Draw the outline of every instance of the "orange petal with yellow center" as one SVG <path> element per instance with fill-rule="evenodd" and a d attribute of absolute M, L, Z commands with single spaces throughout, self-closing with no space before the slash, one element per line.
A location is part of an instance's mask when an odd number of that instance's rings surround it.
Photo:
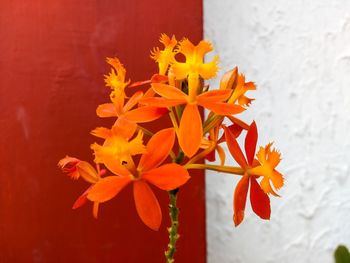
<path fill-rule="evenodd" d="M 141 157 L 138 167 L 139 171 L 147 171 L 160 165 L 168 156 L 174 144 L 175 140 L 175 132 L 173 128 L 169 128 L 160 131 L 153 135 L 147 144 L 146 148 L 146 152 Z"/>
<path fill-rule="evenodd" d="M 88 199 L 92 201 L 103 202 L 105 202 L 111 199 L 117 195 L 123 188 L 131 182 L 131 177 L 127 176 L 109 176 L 102 179 L 93 186 L 92 187 L 87 196 Z"/>
<path fill-rule="evenodd" d="M 158 231 L 161 224 L 162 218 L 162 213 L 158 201 L 153 192 L 149 186 L 144 180 L 139 180 L 134 182 L 133 192 L 134 194 L 135 204 L 137 212 L 143 223 L 153 230 Z"/>
<path fill-rule="evenodd" d="M 96 112 L 97 116 L 101 117 L 116 117 L 118 115 L 117 112 L 115 105 L 112 103 L 104 103 L 106 104 L 102 104 L 97 107 Z"/>
<path fill-rule="evenodd" d="M 244 111 L 245 109 L 242 107 L 238 105 L 234 104 L 230 104 L 223 102 L 217 102 L 209 100 L 200 100 L 199 99 L 198 104 L 220 115 L 231 115 L 240 113 Z"/>
<path fill-rule="evenodd" d="M 163 190 L 167 190 L 167 191 L 175 189 L 181 186 L 187 182 L 190 178 L 190 177 L 187 171 L 184 167 L 174 163 L 166 164 L 154 169 L 150 170 L 146 172 L 142 175 L 142 179 L 146 180 L 159 188 Z"/>
<path fill-rule="evenodd" d="M 225 126 L 223 126 L 226 140 L 228 147 L 229 150 L 231 154 L 238 164 L 243 168 L 244 168 L 247 166 L 247 162 L 236 140 L 234 136 L 230 130 Z"/>
<path fill-rule="evenodd" d="M 270 204 L 270 200 L 267 194 L 263 191 L 258 183 L 254 177 L 250 177 L 250 199 L 253 211 L 261 218 L 266 220 L 270 219 L 271 211 Z"/>
<path fill-rule="evenodd" d="M 243 176 L 237 185 L 234 194 L 234 214 L 233 218 L 235 226 L 237 226 L 243 221 L 244 217 L 245 208 L 247 195 L 249 183 L 249 177 L 247 176 Z"/>
<path fill-rule="evenodd" d="M 153 90 L 158 94 L 163 97 L 169 99 L 173 99 L 186 101 L 187 95 L 179 89 L 175 87 L 169 85 L 157 83 L 153 83 L 152 86 Z"/>
<path fill-rule="evenodd" d="M 183 112 L 180 123 L 179 132 L 179 142 L 180 146 L 186 155 L 186 156 L 191 157 L 197 152 L 200 146 L 203 135 L 202 126 L 202 122 L 198 107 L 196 104 L 187 104 Z"/>
<path fill-rule="evenodd" d="M 144 106 L 146 107 L 141 107 L 130 111 L 124 114 L 124 117 L 129 120 L 132 121 L 139 123 L 149 122 L 155 120 L 159 118 L 168 112 L 168 110 L 167 109 L 153 106 Z"/>
<path fill-rule="evenodd" d="M 258 135 L 256 123 L 253 121 L 248 130 L 247 134 L 245 138 L 245 149 L 247 160 L 249 165 L 252 165 L 254 159 L 257 141 Z"/>

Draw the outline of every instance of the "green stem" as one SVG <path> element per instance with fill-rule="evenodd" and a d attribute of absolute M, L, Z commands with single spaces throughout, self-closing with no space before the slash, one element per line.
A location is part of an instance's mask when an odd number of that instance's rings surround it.
<path fill-rule="evenodd" d="M 169 214 L 171 222 L 171 226 L 168 228 L 169 236 L 169 241 L 167 250 L 165 252 L 166 263 L 173 263 L 174 261 L 174 255 L 176 251 L 176 243 L 178 239 L 181 236 L 178 234 L 179 220 L 178 222 L 179 213 L 179 209 L 176 204 L 177 198 L 177 194 L 179 190 L 179 188 L 167 192 L 169 193 Z M 184 153 L 180 148 L 179 151 L 177 158 L 173 159 L 174 162 L 178 164 L 182 163 L 185 157 Z"/>
<path fill-rule="evenodd" d="M 177 197 L 177 189 L 174 190 L 170 191 L 169 192 L 169 213 L 171 221 L 171 225 L 168 229 L 169 235 L 169 242 L 167 250 L 165 253 L 166 261 L 166 263 L 173 263 L 174 261 L 174 255 L 176 251 L 176 243 L 179 237 L 178 231 L 179 221 L 178 223 L 179 210 L 176 205 Z"/>

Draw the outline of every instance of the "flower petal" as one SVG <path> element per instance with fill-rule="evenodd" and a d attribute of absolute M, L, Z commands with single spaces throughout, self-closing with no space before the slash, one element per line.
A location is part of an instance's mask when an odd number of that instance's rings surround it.
<path fill-rule="evenodd" d="M 250 177 L 250 199 L 253 211 L 260 217 L 263 219 L 270 219 L 271 210 L 270 205 L 270 200 L 267 194 L 263 191 L 258 183 L 254 177 Z"/>
<path fill-rule="evenodd" d="M 89 192 L 90 191 L 92 186 L 91 185 L 88 189 L 83 192 L 84 193 L 80 195 L 74 203 L 72 209 L 76 209 L 82 206 L 88 201 L 87 196 Z"/>
<path fill-rule="evenodd" d="M 225 150 L 224 152 L 223 148 L 219 145 L 218 144 L 216 148 L 220 159 L 220 164 L 222 167 L 225 163 L 225 157 L 226 159 Z"/>
<path fill-rule="evenodd" d="M 162 220 L 162 213 L 158 201 L 153 192 L 149 186 L 146 182 L 142 180 L 134 181 L 134 186 L 133 190 L 135 202 L 136 209 L 138 214 L 143 222 L 146 225 L 153 230 L 158 231 Z"/>
<path fill-rule="evenodd" d="M 146 107 L 141 107 L 130 111 L 125 113 L 124 116 L 127 119 L 138 123 L 149 122 L 155 120 L 159 118 L 168 112 L 168 110 L 167 109 L 153 106 L 144 106 Z"/>
<path fill-rule="evenodd" d="M 77 164 L 77 163 L 81 161 L 80 160 L 74 157 L 67 156 L 63 158 L 58 162 L 58 166 L 62 169 L 64 169 L 68 164 L 73 166 Z"/>
<path fill-rule="evenodd" d="M 132 95 L 132 96 L 124 106 L 123 108 L 124 112 L 126 112 L 133 108 L 139 101 L 143 96 L 143 92 L 141 91 L 137 91 L 137 92 Z"/>
<path fill-rule="evenodd" d="M 215 77 L 219 69 L 218 65 L 219 63 L 219 57 L 217 56 L 215 56 L 213 60 L 211 62 L 207 63 L 203 63 L 199 65 L 198 72 L 202 78 L 207 80 L 208 79 Z"/>
<path fill-rule="evenodd" d="M 173 128 L 167 128 L 169 129 L 164 129 L 158 132 L 152 136 L 148 143 L 146 147 L 146 152 L 141 157 L 138 167 L 139 171 L 147 171 L 161 164 L 168 156 L 174 144 L 175 140 L 175 132 Z"/>
<path fill-rule="evenodd" d="M 244 108 L 240 106 L 235 104 L 231 104 L 223 102 L 214 102 L 210 100 L 201 100 L 197 102 L 199 103 L 198 104 L 220 115 L 231 115 L 240 113 L 244 111 L 245 110 Z"/>
<path fill-rule="evenodd" d="M 232 91 L 230 90 L 213 90 L 201 94 L 197 96 L 197 101 L 199 102 L 204 100 L 205 101 L 219 102 L 226 101 L 230 96 Z"/>
<path fill-rule="evenodd" d="M 275 189 L 278 190 L 282 187 L 283 187 L 284 183 L 284 179 L 282 174 L 275 170 L 273 170 L 271 178 L 270 178 L 272 182 Z"/>
<path fill-rule="evenodd" d="M 174 99 L 186 101 L 187 95 L 179 89 L 175 87 L 169 85 L 157 83 L 153 83 L 152 86 L 153 90 L 158 94 L 163 97 L 169 99 Z"/>
<path fill-rule="evenodd" d="M 281 160 L 281 156 L 280 152 L 279 152 L 275 149 L 273 149 L 268 152 L 267 160 L 269 164 L 270 162 L 271 167 L 274 168 L 279 164 Z"/>
<path fill-rule="evenodd" d="M 130 88 L 141 86 L 146 84 L 150 84 L 151 82 L 151 80 L 146 80 L 144 81 L 138 81 L 133 83 L 129 85 L 129 89 Z"/>
<path fill-rule="evenodd" d="M 142 174 L 142 179 L 146 180 L 159 188 L 163 190 L 167 190 L 167 191 L 175 189 L 181 186 L 187 182 L 190 178 L 187 170 L 183 166 L 173 163 L 169 163 L 171 164 L 166 164 L 154 169 L 148 171 Z"/>
<path fill-rule="evenodd" d="M 154 74 L 151 79 L 151 82 L 154 83 L 159 83 L 168 81 L 168 77 L 164 75 L 156 74 Z"/>
<path fill-rule="evenodd" d="M 249 125 L 244 122 L 241 120 L 233 116 L 227 116 L 230 121 L 234 124 L 236 124 L 240 126 L 244 129 L 247 130 L 249 129 Z"/>
<path fill-rule="evenodd" d="M 101 203 L 98 202 L 94 202 L 93 205 L 93 212 L 92 210 L 93 216 L 96 220 L 98 217 L 99 204 Z"/>
<path fill-rule="evenodd" d="M 96 128 L 90 132 L 93 135 L 97 137 L 105 139 L 111 136 L 112 134 L 111 130 L 107 128 L 103 127 L 98 127 Z"/>
<path fill-rule="evenodd" d="M 93 166 L 87 162 L 83 161 L 81 161 L 77 163 L 76 168 L 82 178 L 86 180 L 87 182 L 92 183 L 96 183 L 99 179 L 97 172 Z"/>
<path fill-rule="evenodd" d="M 247 166 L 247 162 L 234 136 L 230 130 L 225 126 L 223 126 L 224 128 L 225 136 L 229 151 L 238 164 L 243 168 L 244 168 Z"/>
<path fill-rule="evenodd" d="M 132 181 L 130 176 L 109 176 L 102 179 L 93 186 L 92 187 L 88 194 L 87 198 L 92 201 L 103 202 L 105 202 L 111 199 L 117 195 L 122 189 Z"/>
<path fill-rule="evenodd" d="M 253 121 L 248 130 L 247 134 L 245 138 L 245 149 L 247 160 L 249 165 L 252 165 L 254 159 L 257 141 L 258 135 L 257 127 L 255 122 Z"/>
<path fill-rule="evenodd" d="M 225 73 L 221 79 L 220 84 L 220 89 L 222 90 L 229 89 L 233 89 L 236 78 L 238 73 L 238 69 L 236 66 L 235 68 Z"/>
<path fill-rule="evenodd" d="M 235 226 L 237 226 L 243 221 L 246 202 L 247 193 L 249 184 L 249 177 L 247 176 L 243 176 L 237 185 L 234 194 L 234 214 L 233 218 Z"/>
<path fill-rule="evenodd" d="M 112 130 L 112 136 L 116 136 L 124 138 L 127 140 L 129 140 L 135 133 L 137 128 L 137 124 L 134 122 L 129 120 L 123 116 L 119 118 L 118 118 L 111 130 Z"/>
<path fill-rule="evenodd" d="M 279 196 L 274 190 L 271 186 L 270 182 L 268 178 L 269 177 L 264 177 L 260 182 L 261 189 L 263 189 L 263 191 L 267 194 L 271 194 L 277 197 L 279 197 Z"/>
<path fill-rule="evenodd" d="M 115 158 L 110 158 L 108 159 L 106 158 L 103 163 L 107 168 L 109 170 L 114 174 L 116 175 L 123 176 L 128 176 L 130 175 L 130 171 L 125 167 L 122 165 L 120 165 L 118 161 L 117 162 Z"/>
<path fill-rule="evenodd" d="M 237 138 L 241 133 L 243 129 L 242 127 L 236 124 L 233 124 L 227 127 L 231 132 L 233 134 L 234 138 Z M 218 143 L 221 143 L 225 141 L 225 135 L 223 134 L 221 138 L 218 141 Z"/>
<path fill-rule="evenodd" d="M 185 63 L 177 62 L 172 65 L 172 69 L 177 80 L 180 80 L 185 79 L 190 71 L 190 65 L 188 65 L 188 63 Z"/>
<path fill-rule="evenodd" d="M 202 126 L 202 122 L 198 107 L 196 104 L 187 104 L 183 112 L 182 117 L 180 122 L 179 133 L 179 143 L 181 147 L 184 152 L 188 157 L 192 157 L 198 150 L 200 146 L 203 135 Z"/>
<path fill-rule="evenodd" d="M 174 99 L 166 99 L 159 97 L 148 97 L 150 98 L 145 98 L 140 101 L 141 104 L 151 106 L 161 107 L 166 108 L 175 106 L 186 103 L 182 100 Z"/>
<path fill-rule="evenodd" d="M 102 104 L 97 107 L 96 112 L 97 116 L 102 117 L 100 118 L 107 117 L 114 117 L 118 115 L 117 112 L 115 105 L 112 103 L 104 103 L 106 104 Z"/>

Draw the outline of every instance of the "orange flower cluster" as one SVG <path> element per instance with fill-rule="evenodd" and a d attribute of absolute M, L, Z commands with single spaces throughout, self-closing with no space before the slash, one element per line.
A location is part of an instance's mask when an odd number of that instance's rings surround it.
<path fill-rule="evenodd" d="M 157 199 L 149 184 L 167 191 L 178 189 L 190 179 L 189 169 L 207 169 L 239 175 L 241 178 L 234 192 L 233 210 L 235 226 L 239 225 L 243 219 L 249 185 L 250 185 L 250 201 L 254 212 L 263 219 L 269 219 L 271 214 L 269 194 L 277 196 L 276 191 L 283 186 L 283 176 L 275 169 L 280 161 L 280 153 L 273 148 L 271 143 L 256 152 L 258 133 L 255 121 L 249 125 L 239 119 L 236 115 L 246 110 L 253 100 L 247 97 L 245 93 L 256 89 L 254 82 L 246 82 L 244 75 L 239 73 L 237 67 L 229 71 L 222 77 L 219 89 L 210 90 L 204 81 L 215 77 L 218 71 L 218 56 L 208 62 L 204 62 L 204 56 L 213 49 L 211 43 L 202 40 L 196 46 L 189 39 L 177 40 L 162 33 L 160 40 L 164 48 L 154 48 L 151 52 L 151 58 L 159 65 L 159 71 L 148 80 L 131 83 L 126 77 L 126 70 L 117 58 L 107 58 L 107 62 L 111 67 L 110 73 L 105 76 L 105 84 L 111 89 L 110 102 L 98 106 L 96 112 L 100 118 L 114 117 L 115 122 L 111 128 L 99 127 L 90 132 L 102 142 L 92 144 L 96 169 L 87 162 L 68 156 L 59 161 L 59 166 L 73 179 L 84 178 L 90 185 L 74 204 L 72 208 L 77 208 L 89 201 L 93 202 L 93 215 L 97 217 L 99 204 L 114 198 L 125 187 L 132 184 L 136 210 L 141 220 L 153 230 L 158 230 L 162 220 L 162 213 Z M 169 116 L 173 126 L 155 132 L 145 129 L 144 123 L 155 121 L 165 115 Z M 237 167 L 225 165 L 226 158 L 222 145 L 226 143 L 234 160 L 238 163 Z M 244 154 L 236 139 L 242 134 L 245 134 Z M 220 165 L 207 164 L 215 161 L 216 152 L 220 159 Z M 209 113 L 204 119 L 200 113 L 201 109 L 207 109 Z M 181 54 L 185 59 L 180 61 L 177 54 Z M 201 163 L 204 158 L 209 161 L 205 164 Z M 148 88 L 145 92 L 141 91 L 141 87 Z"/>

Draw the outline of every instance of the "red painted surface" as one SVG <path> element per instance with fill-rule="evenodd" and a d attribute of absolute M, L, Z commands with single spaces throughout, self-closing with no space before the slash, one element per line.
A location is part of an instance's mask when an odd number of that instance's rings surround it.
<path fill-rule="evenodd" d="M 110 68 L 104 63 L 107 56 L 117 56 L 124 62 L 131 80 L 144 80 L 157 69 L 155 63 L 149 59 L 149 50 L 156 45 L 160 33 L 176 34 L 178 38 L 188 36 L 195 42 L 202 38 L 202 0 L 186 1 L 154 0 L 150 1 L 124 1 L 58 0 L 54 1 L 34 0 L 29 1 L 13 0 L 0 2 L 0 146 L 0 262 L 163 262 L 163 252 L 167 243 L 167 192 L 155 191 L 161 202 L 164 220 L 159 232 L 154 232 L 143 225 L 136 213 L 130 186 L 109 203 L 102 205 L 98 221 L 92 218 L 90 205 L 75 211 L 71 210 L 72 203 L 87 185 L 83 182 L 72 181 L 57 168 L 57 161 L 67 154 L 91 161 L 92 157 L 89 145 L 96 139 L 88 134 L 90 130 L 100 125 L 110 125 L 109 121 L 99 119 L 94 115 L 97 105 L 108 100 L 108 88 L 104 87 L 103 76 Z M 179 203 L 181 210 L 180 237 L 176 262 L 205 262 L 205 215 L 203 174 L 197 173 L 180 192 Z"/>

